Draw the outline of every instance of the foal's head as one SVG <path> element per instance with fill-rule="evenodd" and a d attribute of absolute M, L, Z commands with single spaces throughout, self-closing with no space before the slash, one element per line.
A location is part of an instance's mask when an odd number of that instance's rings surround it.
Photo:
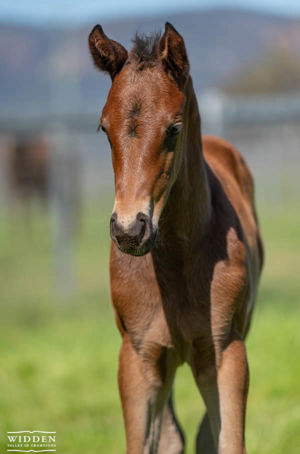
<path fill-rule="evenodd" d="M 143 255 L 150 251 L 155 241 L 159 218 L 168 196 L 171 187 L 179 171 L 181 159 L 181 148 L 183 123 L 184 87 L 189 75 L 189 65 L 183 39 L 171 25 L 167 23 L 163 36 L 136 37 L 133 48 L 130 53 L 120 44 L 108 38 L 99 25 L 95 26 L 89 37 L 89 46 L 95 65 L 101 70 L 110 73 L 112 84 L 100 121 L 99 127 L 106 133 L 111 146 L 115 180 L 115 203 L 111 220 L 111 237 L 121 251 L 133 255 Z"/>

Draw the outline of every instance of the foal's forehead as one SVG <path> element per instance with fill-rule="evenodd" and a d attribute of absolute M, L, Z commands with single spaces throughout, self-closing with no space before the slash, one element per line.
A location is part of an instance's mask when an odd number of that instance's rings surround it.
<path fill-rule="evenodd" d="M 183 105 L 184 95 L 178 88 L 165 74 L 161 69 L 155 66 L 151 66 L 142 70 L 138 70 L 134 66 L 129 64 L 121 72 L 115 79 L 112 85 L 103 114 L 110 116 L 111 109 L 115 114 L 118 109 L 118 114 L 129 119 L 147 115 L 154 114 L 166 116 L 179 114 Z"/>

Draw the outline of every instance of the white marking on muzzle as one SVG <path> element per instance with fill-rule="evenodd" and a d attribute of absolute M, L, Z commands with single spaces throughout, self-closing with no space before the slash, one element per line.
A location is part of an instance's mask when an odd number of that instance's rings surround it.
<path fill-rule="evenodd" d="M 129 227 L 136 219 L 138 213 L 143 213 L 150 216 L 150 204 L 148 200 L 143 200 L 137 201 L 133 204 L 127 205 L 123 201 L 121 202 L 116 199 L 114 204 L 113 213 L 116 213 L 118 222 L 124 227 L 125 234 Z"/>

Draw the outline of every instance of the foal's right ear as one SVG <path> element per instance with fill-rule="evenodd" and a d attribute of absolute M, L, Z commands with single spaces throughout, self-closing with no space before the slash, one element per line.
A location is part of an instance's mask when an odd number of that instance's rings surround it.
<path fill-rule="evenodd" d="M 92 57 L 96 66 L 101 70 L 109 73 L 112 80 L 121 70 L 128 56 L 127 50 L 120 44 L 108 38 L 103 31 L 102 27 L 100 25 L 96 25 L 91 32 L 89 36 L 89 46 Z"/>

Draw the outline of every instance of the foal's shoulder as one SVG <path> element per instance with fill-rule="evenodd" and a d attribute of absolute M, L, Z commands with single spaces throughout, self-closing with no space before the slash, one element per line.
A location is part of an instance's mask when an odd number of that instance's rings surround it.
<path fill-rule="evenodd" d="M 252 176 L 248 167 L 241 154 L 227 141 L 216 137 L 204 136 L 202 140 L 203 142 L 203 152 L 205 160 L 213 173 L 217 178 L 222 188 L 232 205 L 239 219 L 253 254 L 256 258 L 260 270 L 263 262 L 263 247 L 256 216 L 254 200 L 254 184 Z"/>
<path fill-rule="evenodd" d="M 244 197 L 252 204 L 253 200 L 254 185 L 251 173 L 242 155 L 232 144 L 225 140 L 214 136 L 203 136 L 202 140 L 203 146 L 203 152 L 205 159 L 213 171 L 222 183 L 231 181 L 234 185 L 237 184 Z"/>

